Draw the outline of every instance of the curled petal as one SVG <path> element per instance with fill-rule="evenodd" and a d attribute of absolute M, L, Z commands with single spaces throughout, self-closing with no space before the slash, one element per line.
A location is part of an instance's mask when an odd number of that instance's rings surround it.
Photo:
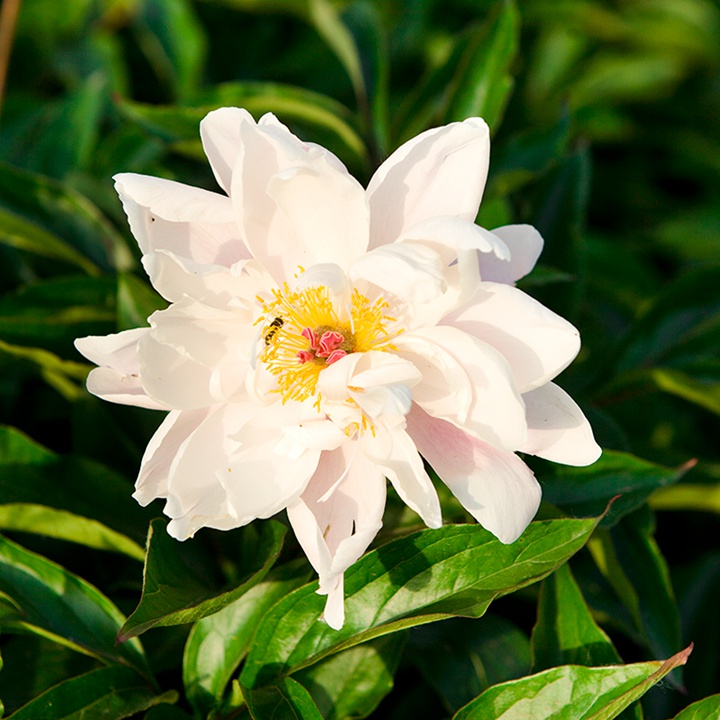
<path fill-rule="evenodd" d="M 486 180 L 489 161 L 489 133 L 486 123 L 481 118 L 471 118 L 461 123 L 454 123 L 422 133 L 399 148 L 383 163 L 373 176 L 368 186 L 371 220 L 371 248 L 391 243 L 402 234 L 404 230 L 426 219 L 438 216 L 453 216 L 474 221 L 481 200 Z"/>
<path fill-rule="evenodd" d="M 528 440 L 521 450 L 556 462 L 576 466 L 590 465 L 598 459 L 602 451 L 594 439 L 590 425 L 579 407 L 566 392 L 552 382 L 523 395 L 526 406 L 528 426 Z"/>
<path fill-rule="evenodd" d="M 288 517 L 298 540 L 319 576 L 320 582 L 319 593 L 328 595 L 324 618 L 332 628 L 339 629 L 344 621 L 342 573 L 362 555 L 381 527 L 386 495 L 386 484 L 382 471 L 365 457 L 356 443 L 349 443 L 333 451 L 324 453 L 314 474 L 300 498 L 288 507 Z"/>
<path fill-rule="evenodd" d="M 541 499 L 540 487 L 530 469 L 513 453 L 499 449 L 470 436 L 448 422 L 430 417 L 415 405 L 408 416 L 408 430 L 421 453 L 469 513 L 503 543 L 512 543 L 519 537 L 535 515 Z"/>
<path fill-rule="evenodd" d="M 482 283 L 472 301 L 447 317 L 443 321 L 493 346 L 503 355 L 511 367 L 514 380 L 521 392 L 527 392 L 548 382 L 569 365 L 580 349 L 580 336 L 574 326 L 523 292 L 511 286 L 498 283 Z"/>
<path fill-rule="evenodd" d="M 527 433 L 523 401 L 514 383 L 510 369 L 504 357 L 491 346 L 454 327 L 437 326 L 432 328 L 420 328 L 399 336 L 395 341 L 399 355 L 413 362 L 424 377 L 413 391 L 413 400 L 434 416 L 444 418 L 458 425 L 479 438 L 503 448 L 516 449 L 525 442 Z"/>
<path fill-rule="evenodd" d="M 441 509 L 435 488 L 425 470 L 417 448 L 413 440 L 404 429 L 398 427 L 392 428 L 377 426 L 374 433 L 366 433 L 361 440 L 363 450 L 374 463 L 383 470 L 402 500 L 419 515 L 428 527 L 437 528 L 442 525 Z"/>
<path fill-rule="evenodd" d="M 231 201 L 225 196 L 172 181 L 130 173 L 115 175 L 115 186 L 122 202 L 133 234 L 144 254 L 158 250 L 168 250 L 201 264 L 216 264 L 228 267 L 239 260 L 249 258 L 249 253 L 239 234 Z"/>
<path fill-rule="evenodd" d="M 481 255 L 480 260 L 480 273 L 483 280 L 501 283 L 512 284 L 529 273 L 533 269 L 542 250 L 544 242 L 542 237 L 536 229 L 529 225 L 520 224 L 500 227 L 493 230 L 492 234 L 503 241 L 509 249 L 509 259 L 491 255 Z"/>

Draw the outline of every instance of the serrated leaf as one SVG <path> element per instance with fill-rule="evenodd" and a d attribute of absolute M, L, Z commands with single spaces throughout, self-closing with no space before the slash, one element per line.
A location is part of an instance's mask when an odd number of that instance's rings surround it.
<path fill-rule="evenodd" d="M 21 610 L 21 619 L 8 624 L 51 638 L 67 646 L 109 663 L 131 666 L 142 672 L 147 672 L 147 664 L 140 644 L 136 641 L 122 645 L 115 645 L 115 638 L 124 618 L 112 602 L 90 584 L 56 564 L 0 536 L 0 590 L 8 595 Z"/>
<path fill-rule="evenodd" d="M 613 526 L 624 516 L 640 507 L 655 490 L 679 481 L 694 464 L 688 464 L 675 468 L 668 468 L 642 459 L 627 453 L 606 450 L 598 461 L 587 467 L 577 467 L 543 464 L 543 499 L 575 515 L 600 515 L 613 498 L 617 498 L 599 523 L 603 526 Z"/>
<path fill-rule="evenodd" d="M 548 718 L 555 720 L 611 720 L 675 668 L 685 663 L 692 647 L 686 649 L 665 661 L 648 662 L 622 666 L 594 667 L 568 666 L 547 670 L 541 673 L 492 687 L 462 709 L 454 716 L 454 720 L 525 720 L 529 717 Z"/>
<path fill-rule="evenodd" d="M 120 720 L 147 709 L 159 703 L 175 702 L 176 693 L 169 693 L 159 696 L 145 680 L 129 668 L 117 667 L 110 667 L 96 670 L 61 682 L 19 709 L 7 719 L 12 720 L 82 720 L 86 718 L 103 718 L 107 720 Z"/>
<path fill-rule="evenodd" d="M 492 131 L 496 130 L 513 86 L 513 80 L 509 70 L 517 52 L 520 17 L 514 2 L 510 0 L 501 0 L 476 37 L 460 61 L 444 118 L 445 122 L 461 121 L 469 117 L 479 116 L 485 119 Z"/>
<path fill-rule="evenodd" d="M 94 520 L 65 511 L 37 504 L 27 503 L 0 504 L 0 529 L 33 533 L 77 543 L 91 548 L 120 553 L 137 560 L 144 561 L 145 553 L 142 547 L 127 537 Z"/>
<path fill-rule="evenodd" d="M 241 676 L 241 682 L 248 691 L 274 682 L 285 674 L 309 665 L 334 652 L 398 630 L 454 615 L 480 617 L 495 598 L 539 580 L 565 561 L 585 543 L 596 524 L 595 520 L 561 520 L 532 523 L 520 539 L 505 546 L 480 526 L 448 526 L 435 530 L 426 530 L 392 542 L 368 554 L 345 573 L 345 625 L 337 632 L 318 620 L 325 600 L 315 594 L 316 585 L 309 585 L 294 592 L 278 604 L 263 618 Z"/>
<path fill-rule="evenodd" d="M 186 547 L 169 535 L 166 530 L 167 522 L 163 519 L 156 519 L 151 523 L 147 543 L 147 552 L 143 577 L 143 591 L 139 605 L 122 627 L 118 637 L 121 642 L 138 635 L 155 626 L 166 626 L 193 622 L 220 610 L 236 600 L 262 580 L 274 563 L 281 549 L 286 527 L 272 520 L 259 524 L 259 531 L 254 527 L 243 529 L 244 535 L 243 549 L 246 554 L 246 563 L 241 569 L 239 582 L 232 589 L 222 592 L 208 585 L 206 579 L 198 575 L 198 568 L 194 567 Z M 251 537 L 257 531 L 257 538 Z"/>
<path fill-rule="evenodd" d="M 186 643 L 183 660 L 183 678 L 186 694 L 195 709 L 203 715 L 220 708 L 226 688 L 233 674 L 246 654 L 261 617 L 277 602 L 290 592 L 306 582 L 309 574 L 306 565 L 303 561 L 271 570 L 262 582 L 252 588 L 241 597 L 214 614 L 200 620 L 193 625 Z"/>
<path fill-rule="evenodd" d="M 532 636 L 533 670 L 537 671 L 562 665 L 607 665 L 619 663 L 621 659 L 605 632 L 597 626 L 573 577 L 569 564 L 565 564 L 543 581 L 538 602 L 538 613 Z"/>
<path fill-rule="evenodd" d="M 716 720 L 720 715 L 720 693 L 696 702 L 687 707 L 674 717 L 673 720 Z"/>
<path fill-rule="evenodd" d="M 342 720 L 346 718 L 363 718 L 369 716 L 393 687 L 395 674 L 406 639 L 406 633 L 396 633 L 353 647 L 331 656 L 294 676 L 309 692 L 325 720 Z"/>
<path fill-rule="evenodd" d="M 433 687 L 443 701 L 449 713 L 455 712 L 478 695 L 489 686 L 525 675 L 530 671 L 531 655 L 529 639 L 522 630 L 505 618 L 487 613 L 482 619 L 456 618 L 419 627 L 412 630 L 406 657 L 418 667 L 429 686 Z"/>

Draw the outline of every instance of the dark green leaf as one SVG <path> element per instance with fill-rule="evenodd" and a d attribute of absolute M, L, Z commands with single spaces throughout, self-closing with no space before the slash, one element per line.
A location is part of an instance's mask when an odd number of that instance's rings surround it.
<path fill-rule="evenodd" d="M 408 648 L 408 657 L 420 670 L 426 682 L 435 689 L 444 702 L 449 712 L 455 712 L 490 686 L 525 675 L 529 672 L 531 663 L 530 643 L 526 635 L 513 623 L 499 616 L 493 616 L 488 613 L 481 619 L 456 618 L 415 628 L 412 632 Z"/>
<path fill-rule="evenodd" d="M 118 318 L 118 331 L 147 325 L 147 319 L 155 311 L 167 307 L 167 302 L 146 282 L 129 273 L 121 273 L 118 278 L 117 312 Z"/>
<path fill-rule="evenodd" d="M 393 688 L 394 676 L 406 639 L 406 633 L 396 633 L 348 649 L 333 655 L 308 668 L 300 671 L 295 677 L 310 693 L 325 720 L 342 720 L 346 718 L 363 718 L 369 716 L 383 699 Z"/>
<path fill-rule="evenodd" d="M 676 469 L 664 467 L 641 459 L 626 453 L 605 450 L 600 459 L 589 467 L 573 467 L 558 465 L 542 464 L 545 471 L 540 475 L 543 479 L 543 495 L 544 499 L 574 515 L 587 516 L 600 515 L 614 497 L 619 496 L 600 523 L 605 526 L 615 525 L 623 516 L 641 506 L 654 490 L 677 482 L 692 466 L 686 465 Z"/>
<path fill-rule="evenodd" d="M 517 52 L 519 29 L 519 14 L 513 0 L 501 0 L 492 14 L 470 45 L 460 61 L 445 116 L 445 122 L 460 121 L 473 116 L 483 117 L 493 131 L 497 129 L 513 86 L 513 78 L 508 72 Z"/>
<path fill-rule="evenodd" d="M 240 572 L 241 578 L 235 587 L 224 592 L 208 585 L 207 579 L 201 575 L 190 553 L 190 549 L 168 535 L 165 520 L 157 519 L 151 523 L 147 544 L 147 553 L 143 577 L 143 592 L 139 605 L 123 626 L 119 636 L 120 642 L 136 636 L 155 626 L 166 626 L 193 622 L 218 611 L 236 600 L 262 580 L 277 558 L 281 548 L 286 529 L 282 524 L 271 520 L 259 524 L 259 532 L 254 526 L 244 528 L 242 545 L 246 561 Z"/>
<path fill-rule="evenodd" d="M 160 696 L 136 673 L 128 668 L 110 667 L 92 671 L 84 675 L 67 680 L 55 686 L 12 714 L 8 720 L 82 720 L 86 718 L 103 718 L 107 720 L 119 720 L 133 715 L 159 703 L 175 701 L 176 693 L 170 693 Z"/>
<path fill-rule="evenodd" d="M 284 679 L 278 684 L 261 690 L 248 699 L 248 705 L 254 718 L 272 718 L 272 720 L 324 720 L 322 716 L 309 693 L 302 685 L 290 677 Z"/>
<path fill-rule="evenodd" d="M 548 670 L 538 674 L 492 687 L 457 713 L 452 720 L 490 720 L 501 717 L 505 720 L 525 720 L 529 717 L 548 718 L 559 720 L 611 720 L 676 667 L 685 664 L 691 647 L 664 661 L 648 662 L 622 666 L 593 667 L 565 666 Z"/>
<path fill-rule="evenodd" d="M 585 666 L 618 664 L 621 660 L 607 635 L 597 626 L 573 577 L 569 565 L 565 564 L 543 581 L 540 593 L 537 621 L 532 633 L 533 670 L 537 671 L 561 665 L 581 665 Z"/>
<path fill-rule="evenodd" d="M 183 662 L 183 678 L 187 697 L 199 713 L 206 715 L 221 706 L 226 688 L 233 674 L 248 651 L 253 636 L 263 615 L 278 601 L 308 580 L 307 564 L 301 561 L 271 570 L 262 582 L 249 590 L 245 594 L 216 613 L 200 620 L 193 625 L 185 647 Z"/>
<path fill-rule="evenodd" d="M 137 640 L 117 646 L 115 640 L 124 618 L 115 606 L 95 588 L 85 581 L 45 558 L 28 551 L 5 538 L 0 537 L 0 589 L 8 595 L 21 610 L 21 619 L 8 624 L 48 637 L 106 662 L 132 666 L 143 672 L 147 671 L 147 664 L 141 647 Z"/>
<path fill-rule="evenodd" d="M 503 545 L 479 525 L 447 526 L 437 530 L 426 530 L 392 542 L 368 554 L 347 571 L 345 581 L 345 625 L 338 632 L 318 621 L 325 600 L 316 595 L 314 584 L 299 589 L 280 602 L 263 618 L 241 677 L 244 687 L 253 689 L 273 682 L 282 675 L 311 664 L 332 653 L 378 636 L 453 615 L 480 617 L 495 598 L 539 580 L 565 561 L 584 544 L 595 526 L 595 520 L 563 520 L 532 523 L 520 539 L 510 545 Z"/>

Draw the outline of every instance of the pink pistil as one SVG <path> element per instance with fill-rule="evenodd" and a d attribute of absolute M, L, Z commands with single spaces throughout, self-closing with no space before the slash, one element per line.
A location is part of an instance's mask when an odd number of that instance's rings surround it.
<path fill-rule="evenodd" d="M 309 341 L 311 349 L 317 352 L 319 339 L 317 334 L 310 327 L 306 327 L 301 331 L 301 335 Z"/>
<path fill-rule="evenodd" d="M 347 355 L 346 351 L 338 348 L 334 350 L 327 356 L 326 361 L 326 365 L 330 365 L 339 360 Z"/>
<path fill-rule="evenodd" d="M 314 352 L 306 350 L 299 350 L 296 355 L 300 363 L 300 364 L 304 364 L 313 360 L 315 355 L 314 356 Z"/>
<path fill-rule="evenodd" d="M 345 339 L 343 335 L 334 331 L 325 331 L 319 341 L 319 349 L 315 350 L 318 357 L 328 358 L 343 343 Z"/>

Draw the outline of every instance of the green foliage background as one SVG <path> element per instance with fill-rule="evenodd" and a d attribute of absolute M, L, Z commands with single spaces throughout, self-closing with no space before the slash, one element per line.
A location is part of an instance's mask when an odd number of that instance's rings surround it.
<path fill-rule="evenodd" d="M 0 698 L 12 718 L 326 718 L 523 718 L 532 717 L 688 719 L 720 718 L 720 420 L 720 2 L 713 0 L 24 0 L 18 22 L 0 124 L 0 524 Z M 417 518 L 392 496 L 377 547 L 346 574 L 348 623 L 338 634 L 316 620 L 321 609 L 311 572 L 280 517 L 227 533 L 206 530 L 182 546 L 166 535 L 159 507 L 139 508 L 130 497 L 135 471 L 160 414 L 102 403 L 83 390 L 88 367 L 72 347 L 73 338 L 139 326 L 162 302 L 147 283 L 110 179 L 118 171 L 142 172 L 215 189 L 196 131 L 204 113 L 223 104 L 276 113 L 296 134 L 332 148 L 362 182 L 395 147 L 425 128 L 477 114 L 487 118 L 493 133 L 492 173 L 477 222 L 489 228 L 515 221 L 538 226 L 547 241 L 540 265 L 521 286 L 581 328 L 583 353 L 559 381 L 587 411 L 605 455 L 594 467 L 578 469 L 532 463 L 545 492 L 539 517 L 519 542 L 506 548 L 473 524 L 449 495 L 442 498 L 446 528 L 422 532 Z"/>

